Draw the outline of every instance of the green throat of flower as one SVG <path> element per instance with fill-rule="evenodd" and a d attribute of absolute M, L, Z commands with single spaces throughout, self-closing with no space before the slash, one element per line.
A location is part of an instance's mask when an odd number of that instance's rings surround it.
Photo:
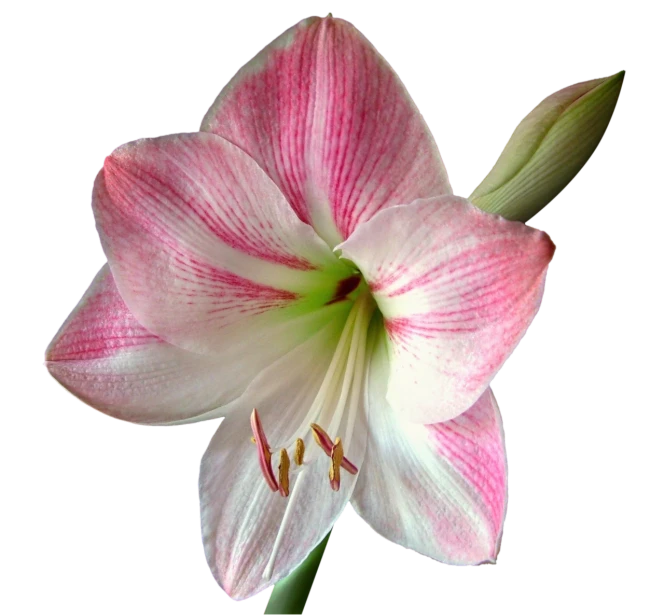
<path fill-rule="evenodd" d="M 377 306 L 365 286 L 353 302 L 347 317 L 333 356 L 316 397 L 290 440 L 272 448 L 266 438 L 257 409 L 253 411 L 251 417 L 252 440 L 257 446 L 259 464 L 264 477 L 271 490 L 287 497 L 290 492 L 289 460 L 293 459 L 297 467 L 306 467 L 308 463 L 306 450 L 314 441 L 330 459 L 329 481 L 332 489 L 338 492 L 340 484 L 340 467 L 355 475 L 358 471 L 354 464 L 343 456 L 344 444 L 349 448 L 360 402 L 366 370 L 368 337 L 371 320 Z M 337 434 L 345 412 L 349 413 L 344 436 L 337 435 L 334 442 L 329 434 Z M 272 452 L 279 449 L 278 479 L 274 473 L 271 463 Z M 353 283 L 354 288 L 359 285 L 359 275 L 358 281 Z"/>
<path fill-rule="evenodd" d="M 315 398 L 291 437 L 275 446 L 271 446 L 266 436 L 257 410 L 253 410 L 250 421 L 260 469 L 270 489 L 289 499 L 282 524 L 284 526 L 297 498 L 302 475 L 310 469 L 317 455 L 324 454 L 330 459 L 328 477 L 321 476 L 321 480 L 329 480 L 331 490 L 339 491 L 342 478 L 342 470 L 353 475 L 359 471 L 354 463 L 344 455 L 344 450 L 350 451 L 354 427 L 358 418 L 365 383 L 369 354 L 366 349 L 372 342 L 376 319 L 372 318 L 376 312 L 376 304 L 363 281 L 358 277 L 346 283 L 341 301 L 347 297 L 353 302 L 340 335 L 333 355 Z M 264 573 L 269 576 L 281 539 L 279 535 L 275 541 L 272 557 Z M 279 462 L 276 476 L 272 466 L 272 454 L 278 450 Z M 344 433 L 339 433 L 343 417 L 346 417 Z M 291 472 L 291 459 L 295 463 Z"/>

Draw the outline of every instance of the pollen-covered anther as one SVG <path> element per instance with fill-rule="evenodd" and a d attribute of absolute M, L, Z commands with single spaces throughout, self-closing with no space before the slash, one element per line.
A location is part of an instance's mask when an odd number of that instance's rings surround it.
<path fill-rule="evenodd" d="M 261 422 L 256 409 L 254 408 L 251 415 L 250 422 L 257 449 L 260 467 L 264 477 L 270 489 L 276 492 L 279 488 L 271 464 L 271 451 L 264 432 L 262 426 Z"/>
<path fill-rule="evenodd" d="M 335 491 L 339 491 L 340 487 L 340 473 L 341 463 L 344 457 L 343 454 L 343 448 L 341 439 L 337 437 L 331 451 L 331 462 L 329 472 L 329 477 L 331 488 Z"/>
<path fill-rule="evenodd" d="M 305 445 L 302 438 L 297 438 L 295 445 L 294 460 L 297 466 L 303 465 L 304 461 Z"/>
<path fill-rule="evenodd" d="M 319 425 L 312 423 L 310 427 L 311 427 L 314 439 L 317 443 L 329 457 L 332 457 L 332 452 L 335 445 L 330 437 Z M 353 475 L 358 474 L 358 468 L 348 459 L 342 454 L 340 466 Z"/>
<path fill-rule="evenodd" d="M 287 450 L 283 447 L 280 451 L 280 457 L 278 469 L 279 491 L 282 496 L 287 497 L 289 494 L 289 476 L 290 462 Z"/>

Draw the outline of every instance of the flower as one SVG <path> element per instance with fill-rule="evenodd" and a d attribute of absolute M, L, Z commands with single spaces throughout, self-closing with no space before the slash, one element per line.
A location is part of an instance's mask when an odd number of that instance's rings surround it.
<path fill-rule="evenodd" d="M 472 202 L 486 211 L 498 213 L 507 218 L 524 222 L 533 216 L 557 195 L 575 176 L 587 162 L 602 138 L 612 116 L 622 87 L 625 70 L 609 77 L 582 82 L 560 90 L 547 97 L 520 122 L 491 171 L 469 197 Z"/>
<path fill-rule="evenodd" d="M 210 568 L 222 587 L 234 598 L 248 597 L 288 574 L 328 532 L 349 499 L 365 521 L 387 538 L 446 563 L 473 564 L 496 560 L 506 503 L 506 469 L 500 414 L 488 384 L 518 342 L 537 311 L 554 246 L 545 233 L 480 210 L 452 192 L 434 140 L 395 72 L 351 24 L 328 17 L 307 19 L 287 31 L 238 72 L 207 113 L 200 132 L 135 141 L 109 155 L 95 182 L 92 205 L 107 262 L 47 350 L 47 366 L 55 378 L 86 403 L 114 417 L 143 424 L 174 424 L 225 417 L 201 464 L 200 491 L 203 538 Z"/>

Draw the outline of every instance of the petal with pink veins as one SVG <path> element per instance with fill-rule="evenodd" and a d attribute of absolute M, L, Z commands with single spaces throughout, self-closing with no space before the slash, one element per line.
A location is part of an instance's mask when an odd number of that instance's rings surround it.
<path fill-rule="evenodd" d="M 51 343 L 46 353 L 46 365 L 52 375 L 64 386 L 83 401 L 105 413 L 124 420 L 147 424 L 172 424 L 195 421 L 222 416 L 219 407 L 238 397 L 258 372 L 303 342 L 323 325 L 326 319 L 314 314 L 304 319 L 297 320 L 280 330 L 276 328 L 265 338 L 248 337 L 244 347 L 223 355 L 208 356 L 190 352 L 169 344 L 143 327 L 131 313 L 119 294 L 109 268 L 106 264 L 95 278 L 90 287 Z"/>
<path fill-rule="evenodd" d="M 446 196 L 417 201 L 410 205 L 389 208 L 360 226 L 348 240 L 339 246 L 342 256 L 353 261 L 363 274 L 384 317 L 388 335 L 391 367 L 387 397 L 392 406 L 416 422 L 433 423 L 452 419 L 474 404 L 522 337 L 539 308 L 547 267 L 556 248 L 545 233 L 482 211 L 460 197 Z"/>
<path fill-rule="evenodd" d="M 493 394 L 488 389 L 470 409 L 453 420 L 443 423 L 424 425 L 411 422 L 391 408 L 385 397 L 389 369 L 386 345 L 382 342 L 374 355 L 369 380 L 369 435 L 364 462 L 352 499 L 353 507 L 377 532 L 394 542 L 445 563 L 463 565 L 469 565 L 495 561 L 499 547 L 506 507 L 507 489 L 506 463 L 501 418 Z"/>
<path fill-rule="evenodd" d="M 265 331 L 326 305 L 334 298 L 337 285 L 352 274 L 334 255 L 308 224 L 300 222 L 276 186 L 249 156 L 231 143 L 213 134 L 196 133 L 136 141 L 121 147 L 108 157 L 95 183 L 93 206 L 100 236 L 119 292 L 138 321 L 146 328 L 168 342 L 194 352 L 217 353 L 242 345 L 248 331 Z"/>
<path fill-rule="evenodd" d="M 328 475 L 331 460 L 313 441 L 305 416 L 320 388 L 334 352 L 343 324 L 343 319 L 336 319 L 303 344 L 263 371 L 250 385 L 243 395 L 229 406 L 229 416 L 223 421 L 203 457 L 199 484 L 200 490 L 202 533 L 207 559 L 214 576 L 225 591 L 234 599 L 244 599 L 268 587 L 291 572 L 327 534 L 350 498 L 358 476 L 341 469 L 340 491 L 332 490 Z M 266 439 L 274 453 L 286 447 L 292 461 L 298 436 L 306 441 L 303 466 L 290 465 L 290 492 L 287 498 L 274 492 L 264 478 L 251 436 L 250 416 L 253 406 L 258 409 Z M 365 415 L 362 408 L 350 429 L 351 437 L 343 439 L 345 454 L 361 469 L 367 434 Z M 339 424 L 338 434 L 347 434 L 349 415 L 347 411 Z M 272 455 L 275 466 L 279 455 Z"/>
<path fill-rule="evenodd" d="M 245 65 L 222 91 L 204 119 L 201 130 L 215 133 L 233 142 L 252 156 L 281 189 L 301 220 L 311 223 L 331 246 L 348 237 L 357 225 L 386 207 L 451 192 L 445 169 L 434 141 L 422 117 L 396 74 L 385 60 L 353 25 L 331 17 L 309 18 L 290 28 Z"/>

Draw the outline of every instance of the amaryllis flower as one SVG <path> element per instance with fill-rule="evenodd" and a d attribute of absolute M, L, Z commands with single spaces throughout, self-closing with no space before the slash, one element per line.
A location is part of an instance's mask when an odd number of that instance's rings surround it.
<path fill-rule="evenodd" d="M 443 562 L 469 565 L 496 560 L 506 505 L 506 465 L 500 414 L 488 384 L 527 329 L 540 304 L 546 270 L 555 248 L 545 233 L 482 211 L 453 193 L 433 138 L 396 74 L 363 36 L 348 23 L 330 18 L 305 20 L 283 34 L 241 69 L 219 96 L 203 121 L 201 132 L 135 141 L 110 154 L 94 184 L 93 207 L 107 262 L 47 350 L 48 368 L 57 380 L 85 402 L 114 417 L 143 424 L 174 424 L 225 417 L 202 460 L 200 483 L 202 529 L 206 555 L 217 581 L 234 598 L 248 597 L 290 573 L 325 536 L 349 500 L 364 519 L 384 537 Z"/>

